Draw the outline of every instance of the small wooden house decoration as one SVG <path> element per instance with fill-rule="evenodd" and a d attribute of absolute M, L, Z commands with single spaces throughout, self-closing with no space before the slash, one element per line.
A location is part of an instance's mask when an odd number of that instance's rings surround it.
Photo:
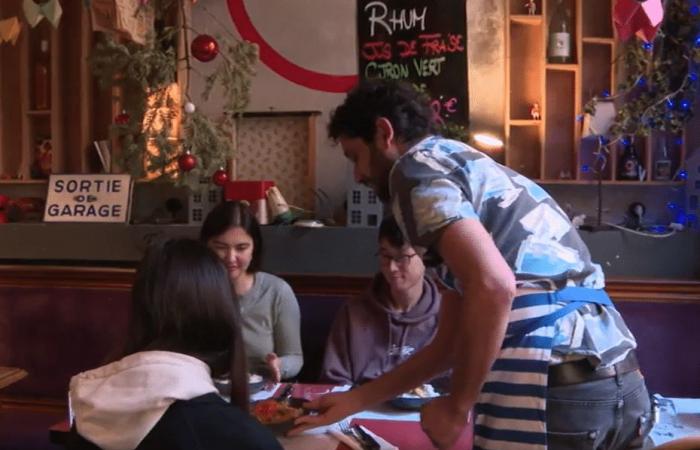
<path fill-rule="evenodd" d="M 353 183 L 347 193 L 347 226 L 352 227 L 378 227 L 383 217 L 383 206 L 376 194 L 372 189 L 358 183 Z"/>
<path fill-rule="evenodd" d="M 188 200 L 188 224 L 201 225 L 209 212 L 223 200 L 223 189 L 212 183 L 210 177 L 200 177 L 198 188 L 190 192 Z"/>
<path fill-rule="evenodd" d="M 696 148 L 694 152 L 687 157 L 685 166 L 687 174 L 686 185 L 686 201 L 685 210 L 688 223 L 688 226 L 695 228 L 699 227 L 698 220 L 700 213 L 700 148 Z"/>

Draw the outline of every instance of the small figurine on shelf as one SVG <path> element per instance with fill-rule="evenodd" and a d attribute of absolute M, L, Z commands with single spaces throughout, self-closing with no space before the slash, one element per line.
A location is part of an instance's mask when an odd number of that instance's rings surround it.
<path fill-rule="evenodd" d="M 572 174 L 570 170 L 561 169 L 559 173 L 559 179 L 564 180 L 571 180 L 572 178 Z"/>
<path fill-rule="evenodd" d="M 535 0 L 527 0 L 527 1 L 524 6 L 527 9 L 528 15 L 536 15 L 537 6 Z"/>
<path fill-rule="evenodd" d="M 540 106 L 538 102 L 536 102 L 531 105 L 530 112 L 530 114 L 533 120 L 539 120 L 541 119 Z"/>
<path fill-rule="evenodd" d="M 32 179 L 46 179 L 51 175 L 52 161 L 52 144 L 51 139 L 40 139 L 35 148 L 34 159 L 30 169 Z"/>
<path fill-rule="evenodd" d="M 653 179 L 657 181 L 669 181 L 672 177 L 672 162 L 669 156 L 668 148 L 665 136 L 662 136 L 659 140 L 656 151 L 654 163 L 654 168 Z"/>

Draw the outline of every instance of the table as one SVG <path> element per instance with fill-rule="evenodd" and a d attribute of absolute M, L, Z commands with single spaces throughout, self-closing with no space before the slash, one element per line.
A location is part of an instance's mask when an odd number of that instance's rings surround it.
<path fill-rule="evenodd" d="M 418 412 L 399 411 L 387 406 L 381 406 L 370 410 L 361 412 L 351 417 L 351 421 L 361 424 L 401 450 L 424 450 L 432 447 L 420 427 Z M 700 399 L 669 398 L 671 407 L 661 408 L 659 420 L 650 434 L 654 446 L 685 436 L 700 435 Z M 345 446 L 326 433 L 326 429 L 321 428 L 307 432 L 302 436 L 291 438 L 284 437 L 278 438 L 286 450 L 347 450 Z M 313 398 L 332 391 L 341 391 L 349 388 L 329 385 L 296 384 L 291 395 L 298 397 Z M 70 429 L 69 421 L 64 421 L 50 427 L 49 431 L 51 443 L 63 444 Z M 251 400 L 260 400 L 274 395 L 280 388 L 279 384 L 253 395 Z M 461 437 L 455 449 L 471 448 L 472 436 L 469 428 Z"/>
<path fill-rule="evenodd" d="M 26 371 L 18 368 L 10 367 L 6 367 L 0 366 L 0 389 L 8 386 L 26 377 L 27 373 Z"/>
<path fill-rule="evenodd" d="M 664 401 L 660 408 L 658 420 L 651 432 L 650 437 L 654 445 L 660 445 L 678 439 L 691 436 L 700 436 L 700 399 L 686 398 L 666 398 L 657 396 Z"/>
<path fill-rule="evenodd" d="M 400 411 L 388 406 L 382 406 L 356 414 L 349 418 L 353 423 L 359 423 L 371 431 L 402 450 L 422 450 L 433 448 L 425 434 L 421 431 L 419 413 L 414 411 Z M 321 427 L 292 438 L 280 436 L 279 440 L 285 450 L 344 450 L 348 448 L 326 432 L 329 427 Z M 295 384 L 291 396 L 311 399 L 327 393 L 347 390 L 350 386 L 340 386 L 313 384 Z M 50 442 L 58 444 L 65 444 L 67 435 L 70 430 L 70 425 L 67 420 L 50 426 L 49 431 Z M 281 389 L 281 385 L 277 384 L 251 396 L 251 400 L 255 401 L 271 397 Z M 471 448 L 471 427 L 463 435 L 455 449 Z"/>

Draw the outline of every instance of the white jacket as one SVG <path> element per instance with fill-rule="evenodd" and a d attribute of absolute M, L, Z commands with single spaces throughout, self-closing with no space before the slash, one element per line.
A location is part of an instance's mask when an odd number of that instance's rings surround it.
<path fill-rule="evenodd" d="M 209 368 L 204 362 L 193 357 L 177 353 L 162 351 L 147 351 L 133 354 L 113 363 L 77 375 L 71 378 L 69 395 L 78 433 L 104 450 L 134 450 L 161 418 L 171 404 L 178 400 L 186 400 L 217 391 L 212 381 Z"/>

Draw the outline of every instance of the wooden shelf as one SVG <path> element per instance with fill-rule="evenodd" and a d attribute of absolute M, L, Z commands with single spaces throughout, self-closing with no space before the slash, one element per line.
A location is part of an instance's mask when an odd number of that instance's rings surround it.
<path fill-rule="evenodd" d="M 542 15 L 528 15 L 520 14 L 518 15 L 511 15 L 509 20 L 513 23 L 516 23 L 525 25 L 538 26 L 542 24 Z"/>
<path fill-rule="evenodd" d="M 559 71 L 578 72 L 579 68 L 579 64 L 553 64 L 549 63 L 544 66 L 548 70 L 555 71 Z"/>
<path fill-rule="evenodd" d="M 534 127 L 539 126 L 543 123 L 541 120 L 523 119 L 512 119 L 508 122 L 511 126 L 526 127 Z"/>
<path fill-rule="evenodd" d="M 610 37 L 585 37 L 581 39 L 584 44 L 589 44 L 610 45 L 615 45 L 615 39 Z"/>
<path fill-rule="evenodd" d="M 629 186 L 647 186 L 652 187 L 675 186 L 682 186 L 686 183 L 682 181 L 632 181 L 610 180 L 603 180 L 602 185 Z M 539 184 L 560 185 L 596 185 L 598 181 L 594 179 L 590 180 L 556 179 L 536 179 L 535 182 Z"/>
<path fill-rule="evenodd" d="M 0 65 L 16 69 L 0 73 L 0 171 L 0 175 L 11 176 L 22 176 L 22 180 L 0 180 L 1 184 L 45 183 L 46 180 L 30 180 L 37 157 L 37 143 L 48 139 L 51 144 L 51 173 L 86 173 L 90 171 L 91 152 L 86 151 L 94 139 L 93 112 L 101 110 L 93 106 L 91 92 L 94 81 L 90 73 L 89 58 L 93 40 L 88 9 L 79 2 L 64 2 L 60 26 L 54 28 L 45 19 L 33 28 L 24 26 L 16 45 L 0 47 Z M 0 0 L 0 17 L 21 16 L 23 0 Z M 47 74 L 41 77 L 49 80 L 48 87 L 41 89 L 43 96 L 38 97 L 36 73 L 45 73 L 38 65 L 42 62 Z"/>
<path fill-rule="evenodd" d="M 557 0 L 535 0 L 537 16 L 526 15 L 522 0 L 506 0 L 506 91 L 509 95 L 505 110 L 505 160 L 507 166 L 544 184 L 593 185 L 597 183 L 589 169 L 596 162 L 597 142 L 582 137 L 582 125 L 575 119 L 582 116 L 586 103 L 592 98 L 606 92 L 614 95 L 618 77 L 623 75 L 614 63 L 619 54 L 613 19 L 614 0 L 562 0 L 571 17 L 571 40 L 570 63 L 564 64 L 550 63 L 547 58 L 548 26 Z M 682 165 L 686 154 L 685 144 L 676 137 L 653 133 L 649 138 L 637 138 L 635 145 L 642 166 L 647 173 L 643 181 L 625 181 L 617 179 L 622 147 L 613 146 L 602 174 L 603 184 L 617 186 L 682 186 L 683 182 L 654 180 L 677 172 Z M 531 120 L 530 109 L 536 103 L 540 106 L 541 120 Z"/>
<path fill-rule="evenodd" d="M 24 179 L 20 180 L 16 179 L 4 179 L 0 181 L 0 185 L 30 185 L 34 184 L 38 185 L 43 184 L 48 184 L 48 179 Z"/>

